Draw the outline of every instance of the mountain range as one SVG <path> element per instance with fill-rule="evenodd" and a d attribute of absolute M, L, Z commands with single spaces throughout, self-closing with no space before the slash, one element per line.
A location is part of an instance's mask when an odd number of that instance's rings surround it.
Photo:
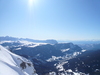
<path fill-rule="evenodd" d="M 43 41 L 33 42 L 33 39 L 32 41 L 23 39 L 24 38 L 13 40 L 11 38 L 13 38 L 14 39 L 14 37 L 8 37 L 9 38 L 10 38 L 10 40 L 8 38 L 7 40 L 7 35 L 6 38 L 6 39 L 2 37 L 1 41 L 0 39 L 0 44 L 6 48 L 11 52 L 21 56 L 21 57 L 25 58 L 29 60 L 34 64 L 34 68 L 36 69 L 36 73 L 39 75 L 100 75 L 100 70 L 99 66 L 100 68 L 99 60 L 100 62 L 99 57 L 100 57 L 99 55 L 100 49 L 88 50 L 84 50 L 83 46 L 81 49 L 81 46 L 71 43 L 59 43 L 55 40 L 49 40 L 49 42 Z"/>
<path fill-rule="evenodd" d="M 47 43 L 54 44 L 59 43 L 57 41 L 52 39 L 46 40 L 37 40 L 26 38 L 19 38 L 7 36 L 2 36 L 1 38 L 0 36 L 0 41 L 18 41 L 18 40 L 22 41 L 22 40 L 31 42 L 42 43 Z"/>

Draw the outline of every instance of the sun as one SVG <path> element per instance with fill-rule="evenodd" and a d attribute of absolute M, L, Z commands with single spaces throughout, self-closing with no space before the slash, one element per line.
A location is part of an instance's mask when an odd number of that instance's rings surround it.
<path fill-rule="evenodd" d="M 33 4 L 36 4 L 37 0 L 29 0 L 29 6 L 33 6 Z"/>
<path fill-rule="evenodd" d="M 35 0 L 29 0 L 29 6 L 32 6 L 34 1 Z"/>
<path fill-rule="evenodd" d="M 35 8 L 37 5 L 37 1 L 39 0 L 28 0 L 29 12 L 32 13 L 32 12 Z"/>

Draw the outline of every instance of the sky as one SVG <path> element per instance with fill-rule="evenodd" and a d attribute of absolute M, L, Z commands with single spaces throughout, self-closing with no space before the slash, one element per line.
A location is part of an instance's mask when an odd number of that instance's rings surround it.
<path fill-rule="evenodd" d="M 0 36 L 10 36 L 24 38 L 38 39 L 41 40 L 48 39 L 65 40 L 100 40 L 100 0 L 0 0 Z"/>

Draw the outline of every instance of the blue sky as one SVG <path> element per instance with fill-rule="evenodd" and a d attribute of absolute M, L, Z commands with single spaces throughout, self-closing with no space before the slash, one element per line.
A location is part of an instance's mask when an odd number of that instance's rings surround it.
<path fill-rule="evenodd" d="M 34 1 L 30 7 L 29 1 L 31 0 L 0 0 L 0 36 L 4 36 L 8 35 L 9 36 L 20 37 L 36 39 L 48 39 L 65 40 L 92 40 L 92 39 L 96 40 L 100 40 L 100 0 L 34 0 Z"/>

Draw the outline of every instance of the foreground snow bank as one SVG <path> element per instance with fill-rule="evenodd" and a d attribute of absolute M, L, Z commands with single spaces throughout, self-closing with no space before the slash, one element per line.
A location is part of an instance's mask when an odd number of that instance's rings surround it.
<path fill-rule="evenodd" d="M 0 45 L 0 75 L 37 75 L 32 63 L 28 60 L 27 59 L 12 53 Z"/>

